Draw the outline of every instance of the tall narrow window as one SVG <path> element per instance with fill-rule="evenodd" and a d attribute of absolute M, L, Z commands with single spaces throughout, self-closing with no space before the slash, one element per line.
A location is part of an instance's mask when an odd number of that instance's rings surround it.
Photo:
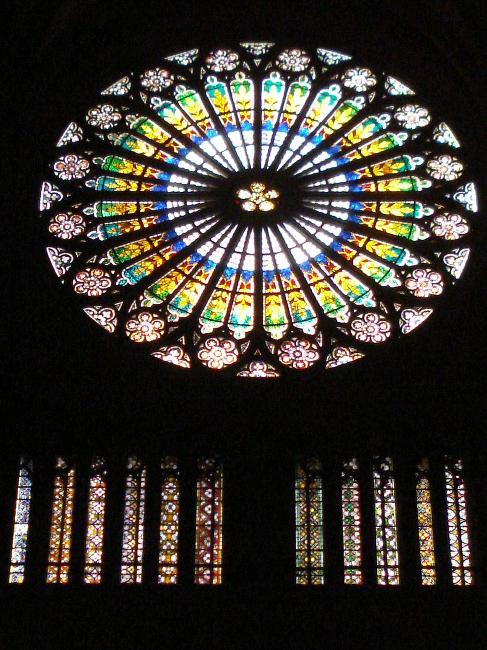
<path fill-rule="evenodd" d="M 196 520 L 195 569 L 195 583 L 200 584 L 221 584 L 222 576 L 222 546 L 223 542 L 222 535 L 223 511 L 222 507 L 223 487 L 223 476 L 221 464 L 213 459 L 204 458 L 198 460 Z"/>
<path fill-rule="evenodd" d="M 431 494 L 429 472 L 429 464 L 428 459 L 422 459 L 418 465 L 416 471 L 416 498 L 418 518 L 418 528 L 421 574 L 421 580 L 423 585 L 436 585 L 436 579 L 435 554 L 431 498 Z"/>
<path fill-rule="evenodd" d="M 91 463 L 88 500 L 88 517 L 85 550 L 85 556 L 84 579 L 87 584 L 96 584 L 101 582 L 102 574 L 103 547 L 106 501 L 106 492 L 107 488 L 106 479 L 106 464 L 104 459 L 96 456 Z"/>
<path fill-rule="evenodd" d="M 180 487 L 177 460 L 171 457 L 167 457 L 162 460 L 161 465 L 162 476 L 161 495 L 160 529 L 159 546 L 158 580 L 159 584 L 176 584 L 178 579 L 178 545 L 179 523 L 179 495 Z"/>
<path fill-rule="evenodd" d="M 341 487 L 342 509 L 343 551 L 344 569 L 344 580 L 345 584 L 361 585 L 363 581 L 362 562 L 361 526 L 360 493 L 358 474 L 358 461 L 354 459 L 343 462 Z"/>
<path fill-rule="evenodd" d="M 121 569 L 121 583 L 142 583 L 144 535 L 145 496 L 146 486 L 146 468 L 138 457 L 132 456 L 128 458 L 125 492 Z"/>
<path fill-rule="evenodd" d="M 396 498 L 396 490 L 392 459 L 375 457 L 373 467 L 374 497 L 375 505 L 376 550 L 377 566 L 377 580 L 379 585 L 399 585 L 399 563 L 397 533 Z"/>
<path fill-rule="evenodd" d="M 318 459 L 314 458 L 297 464 L 295 470 L 295 514 L 296 536 L 296 584 L 303 585 L 320 585 L 324 583 L 324 554 L 323 531 L 323 493 L 321 464 Z"/>
<path fill-rule="evenodd" d="M 446 493 L 449 541 L 449 547 L 452 571 L 452 580 L 454 585 L 465 586 L 473 584 L 473 575 L 471 563 L 469 532 L 466 505 L 466 495 L 463 462 L 459 459 L 446 458 L 445 467 Z"/>
<path fill-rule="evenodd" d="M 67 583 L 69 576 L 69 568 L 72 532 L 75 480 L 75 470 L 72 464 L 61 458 L 57 458 L 55 470 L 53 493 L 47 572 L 47 583 Z"/>
<path fill-rule="evenodd" d="M 25 567 L 29 526 L 31 500 L 32 482 L 32 472 L 33 470 L 32 461 L 22 457 L 20 463 L 17 484 L 14 524 L 9 573 L 9 583 L 23 583 L 25 576 Z"/>

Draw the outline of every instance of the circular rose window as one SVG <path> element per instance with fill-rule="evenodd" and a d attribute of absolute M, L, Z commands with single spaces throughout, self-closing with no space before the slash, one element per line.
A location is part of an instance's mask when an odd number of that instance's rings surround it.
<path fill-rule="evenodd" d="M 186 368 L 199 367 L 245 377 L 277 377 L 281 374 L 336 367 L 362 358 L 367 352 L 413 331 L 426 320 L 461 275 L 468 258 L 471 214 L 477 210 L 475 189 L 461 155 L 460 144 L 450 127 L 430 112 L 407 84 L 331 50 L 280 49 L 269 43 L 243 43 L 233 49 L 193 50 L 166 57 L 155 67 L 125 76 L 109 87 L 63 133 L 40 196 L 40 210 L 48 239 L 47 252 L 58 279 L 73 291 L 86 314 L 109 333 L 127 339 L 159 360 Z"/>

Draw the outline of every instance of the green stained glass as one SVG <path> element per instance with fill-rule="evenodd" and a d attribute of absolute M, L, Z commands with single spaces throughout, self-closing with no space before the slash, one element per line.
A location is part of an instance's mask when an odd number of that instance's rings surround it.
<path fill-rule="evenodd" d="M 295 524 L 296 584 L 303 585 L 324 585 L 323 497 L 323 489 L 320 462 L 313 458 L 296 465 L 295 474 Z"/>
<path fill-rule="evenodd" d="M 158 360 L 184 368 L 248 378 L 271 378 L 312 369 L 335 367 L 362 359 L 371 349 L 413 332 L 427 320 L 441 299 L 460 278 L 468 259 L 472 212 L 478 210 L 475 185 L 466 175 L 459 139 L 445 122 L 438 122 L 406 83 L 355 62 L 349 55 L 325 48 L 280 47 L 271 42 L 247 42 L 208 50 L 190 49 L 162 58 L 156 66 L 121 76 L 62 130 L 48 177 L 42 184 L 39 205 L 47 239 L 46 251 L 57 278 L 76 293 L 86 314 L 107 332 L 126 339 Z"/>
<path fill-rule="evenodd" d="M 421 579 L 423 585 L 436 585 L 436 570 L 435 547 L 432 512 L 430 483 L 429 474 L 429 464 L 427 459 L 423 459 L 418 465 L 416 472 L 416 498 L 418 518 L 418 532 L 420 556 L 421 568 Z"/>
<path fill-rule="evenodd" d="M 360 489 L 358 479 L 358 462 L 355 458 L 344 462 L 342 467 L 341 482 L 342 525 L 343 545 L 344 575 L 344 583 L 358 585 L 363 583 L 362 566 L 361 512 L 360 507 Z"/>
<path fill-rule="evenodd" d="M 379 585 L 398 585 L 400 581 L 399 572 L 399 557 L 397 533 L 396 492 L 394 472 L 392 458 L 386 458 L 374 457 L 373 466 L 373 479 L 375 510 L 376 556 L 377 581 Z"/>

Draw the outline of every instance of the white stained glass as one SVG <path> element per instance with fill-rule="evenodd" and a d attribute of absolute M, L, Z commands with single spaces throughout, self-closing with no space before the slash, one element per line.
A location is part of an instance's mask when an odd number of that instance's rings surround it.
<path fill-rule="evenodd" d="M 74 290 L 85 313 L 106 332 L 126 339 L 156 359 L 182 368 L 245 377 L 273 378 L 290 373 L 332 368 L 364 358 L 370 351 L 412 333 L 432 315 L 468 267 L 472 218 L 479 207 L 475 184 L 453 122 L 448 125 L 424 105 L 409 84 L 333 49 L 247 41 L 170 54 L 138 73 L 121 75 L 81 112 L 85 119 L 60 124 L 56 153 L 40 190 L 39 209 L 46 236 L 45 250 L 58 281 Z"/>

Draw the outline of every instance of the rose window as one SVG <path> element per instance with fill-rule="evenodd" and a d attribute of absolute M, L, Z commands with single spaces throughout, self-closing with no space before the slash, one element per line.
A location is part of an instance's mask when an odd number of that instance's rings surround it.
<path fill-rule="evenodd" d="M 178 366 L 258 378 L 338 367 L 365 357 L 368 352 L 416 330 L 437 308 L 462 274 L 469 256 L 472 216 L 477 210 L 476 192 L 458 140 L 451 127 L 430 112 L 407 83 L 327 49 L 279 48 L 270 43 L 242 43 L 239 47 L 187 51 L 161 59 L 156 67 L 128 74 L 111 85 L 65 128 L 42 186 L 40 204 L 50 261 L 59 280 L 73 292 L 88 317 L 112 335 L 125 338 L 158 360 Z"/>

